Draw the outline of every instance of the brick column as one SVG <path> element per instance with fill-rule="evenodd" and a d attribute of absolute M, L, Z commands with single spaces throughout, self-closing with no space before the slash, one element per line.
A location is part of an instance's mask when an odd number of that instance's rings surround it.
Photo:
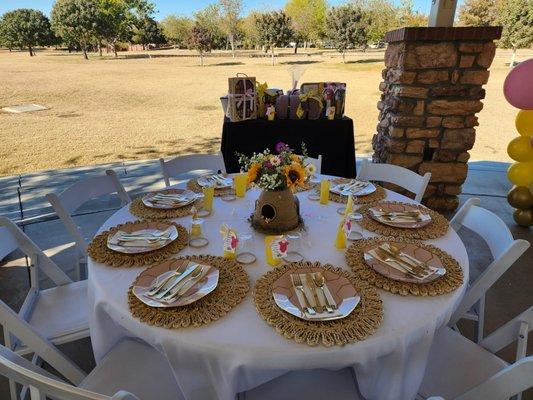
<path fill-rule="evenodd" d="M 384 38 L 389 44 L 385 54 L 385 68 L 382 73 L 383 79 L 379 87 L 382 94 L 377 106 L 380 111 L 377 133 L 373 138 L 374 162 L 401 165 L 421 174 L 432 172 L 432 178 L 427 190 L 424 202 L 431 208 L 442 210 L 455 210 L 458 205 L 458 195 L 467 176 L 469 153 L 475 142 L 475 128 L 478 124 L 476 114 L 484 107 L 481 101 L 485 96 L 485 90 L 481 87 L 488 82 L 489 69 L 495 54 L 495 40 L 501 36 L 501 27 L 427 27 L 423 28 L 404 28 L 388 32 Z"/>

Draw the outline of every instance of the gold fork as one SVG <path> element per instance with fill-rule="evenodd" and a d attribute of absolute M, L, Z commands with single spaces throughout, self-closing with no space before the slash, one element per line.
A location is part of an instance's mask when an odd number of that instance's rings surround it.
<path fill-rule="evenodd" d="M 295 274 L 291 275 L 293 282 L 294 287 L 299 291 L 301 292 L 303 299 L 304 302 L 303 307 L 304 313 L 307 313 L 311 315 L 315 315 L 316 313 L 313 307 L 311 307 L 307 300 L 307 299 L 304 287 L 303 288 L 303 283 L 299 274 Z"/>

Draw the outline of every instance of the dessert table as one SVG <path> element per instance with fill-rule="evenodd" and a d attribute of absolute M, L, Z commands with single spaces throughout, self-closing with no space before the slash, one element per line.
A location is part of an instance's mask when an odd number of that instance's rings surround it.
<path fill-rule="evenodd" d="M 251 389 L 292 370 L 325 368 L 335 370 L 347 367 L 354 368 L 361 393 L 368 399 L 414 399 L 423 377 L 428 354 L 436 330 L 446 323 L 463 295 L 468 281 L 468 258 L 465 247 L 455 232 L 450 228 L 445 235 L 437 239 L 424 241 L 452 254 L 463 270 L 464 278 L 462 286 L 451 293 L 434 297 L 402 296 L 379 290 L 383 303 L 383 320 L 375 333 L 364 340 L 343 346 L 324 347 L 299 344 L 280 335 L 256 313 L 251 293 L 227 315 L 208 325 L 178 329 L 168 329 L 151 326 L 133 318 L 128 307 L 127 292 L 134 279 L 144 268 L 112 268 L 89 259 L 88 265 L 89 275 L 88 281 L 91 337 L 96 361 L 100 360 L 113 345 L 124 337 L 134 337 L 142 339 L 164 354 L 169 361 L 178 384 L 187 399 L 234 399 L 236 394 Z M 307 260 L 330 264 L 348 269 L 343 250 L 337 250 L 333 245 L 340 217 L 337 213 L 338 203 L 330 202 L 326 206 L 308 199 L 308 192 L 300 192 L 301 213 L 305 223 L 300 250 Z M 206 254 L 222 255 L 222 238 L 218 230 L 224 222 L 239 232 L 252 231 L 248 220 L 260 191 L 252 188 L 245 197 L 229 202 L 215 197 L 213 214 L 205 218 L 204 233 L 211 243 L 202 249 L 187 247 L 178 255 Z M 257 257 L 257 262 L 244 267 L 249 275 L 251 285 L 272 268 L 265 263 L 263 235 L 254 231 L 253 251 Z M 105 222 L 100 231 L 124 222 L 137 220 L 126 206 L 118 211 Z M 386 200 L 414 201 L 388 190 Z M 176 219 L 186 227 L 190 222 L 190 216 Z M 363 230 L 364 237 L 377 236 L 371 232 Z"/>
<path fill-rule="evenodd" d="M 354 134 L 353 120 L 347 117 L 341 119 L 329 120 L 325 119 L 309 120 L 278 119 L 271 121 L 260 119 L 237 122 L 230 122 L 228 118 L 224 120 L 221 144 L 221 151 L 224 157 L 227 172 L 236 173 L 241 170 L 235 152 L 250 155 L 255 152 L 260 152 L 267 148 L 274 151 L 276 143 L 280 141 L 286 143 L 299 154 L 302 141 L 307 145 L 309 156 L 315 158 L 319 155 L 323 154 L 322 173 L 350 178 L 354 178 L 356 174 Z"/>

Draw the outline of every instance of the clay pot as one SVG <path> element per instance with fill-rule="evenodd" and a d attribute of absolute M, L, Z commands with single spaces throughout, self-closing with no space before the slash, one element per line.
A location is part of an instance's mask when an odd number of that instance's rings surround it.
<path fill-rule="evenodd" d="M 260 195 L 257 201 L 253 217 L 253 225 L 265 231 L 275 233 L 280 233 L 294 229 L 298 226 L 300 221 L 299 212 L 299 199 L 294 195 L 290 189 L 275 191 L 264 190 Z"/>

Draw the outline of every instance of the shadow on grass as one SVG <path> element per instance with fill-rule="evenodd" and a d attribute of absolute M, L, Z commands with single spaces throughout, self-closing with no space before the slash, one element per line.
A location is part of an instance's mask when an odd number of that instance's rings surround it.
<path fill-rule="evenodd" d="M 346 62 L 346 64 L 364 64 L 371 63 L 382 62 L 383 60 L 383 58 L 380 58 L 376 59 L 369 59 L 351 60 Z"/>
<path fill-rule="evenodd" d="M 203 106 L 198 106 L 194 107 L 195 110 L 204 111 L 210 111 L 217 110 L 219 107 L 211 105 L 205 105 Z"/>
<path fill-rule="evenodd" d="M 231 66 L 240 65 L 244 65 L 244 63 L 243 62 L 239 62 L 235 61 L 236 62 L 223 62 L 211 64 L 205 65 L 210 67 L 215 66 Z"/>
<path fill-rule="evenodd" d="M 279 62 L 279 64 L 288 65 L 303 65 L 312 64 L 321 63 L 321 61 L 311 60 L 304 60 L 300 61 L 289 61 Z"/>

